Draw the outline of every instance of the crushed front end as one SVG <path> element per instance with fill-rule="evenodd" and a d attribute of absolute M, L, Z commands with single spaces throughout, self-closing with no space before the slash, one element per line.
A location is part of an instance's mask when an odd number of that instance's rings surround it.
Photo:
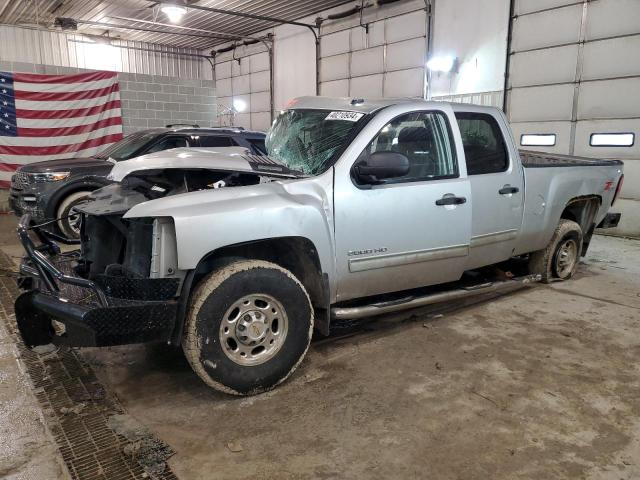
<path fill-rule="evenodd" d="M 29 215 L 24 215 L 19 222 L 18 235 L 26 253 L 20 268 L 19 285 L 24 291 L 15 302 L 16 321 L 26 345 L 32 346 L 54 343 L 75 346 L 103 346 L 168 340 L 175 324 L 181 278 L 151 278 L 148 272 L 151 267 L 154 221 L 142 221 L 119 229 L 112 224 L 119 221 L 117 217 L 94 217 L 83 226 L 81 250 L 62 252 L 54 240 L 60 238 L 33 225 Z M 90 238 L 101 239 L 91 243 Z"/>
<path fill-rule="evenodd" d="M 156 341 L 180 342 L 182 323 L 194 271 L 179 270 L 175 226 L 171 217 L 140 218 L 125 218 L 125 214 L 136 205 L 170 196 L 205 190 L 255 185 L 279 178 L 292 178 L 288 172 L 266 176 L 260 171 L 261 163 L 255 165 L 242 156 L 177 149 L 175 154 L 160 153 L 158 158 L 152 156 L 121 162 L 114 166 L 114 170 L 120 169 L 120 177 L 112 171 L 114 183 L 93 192 L 86 203 L 78 205 L 75 210 L 81 215 L 80 241 L 70 241 L 33 224 L 34 218 L 28 214 L 22 216 L 18 228 L 18 235 L 26 254 L 21 264 L 18 285 L 24 291 L 15 302 L 16 319 L 25 343 L 30 346 L 55 343 L 77 346 L 105 346 Z M 77 244 L 78 250 L 62 252 L 56 242 Z"/>

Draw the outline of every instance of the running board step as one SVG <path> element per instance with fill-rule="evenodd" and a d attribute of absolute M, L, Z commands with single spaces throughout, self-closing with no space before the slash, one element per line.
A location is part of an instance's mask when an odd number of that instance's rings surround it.
<path fill-rule="evenodd" d="M 354 307 L 340 307 L 331 309 L 331 318 L 337 320 L 358 319 L 380 315 L 424 306 L 489 293 L 510 291 L 540 281 L 542 276 L 540 274 L 517 277 L 509 280 L 487 283 L 421 296 L 407 297 L 395 300 Z"/>

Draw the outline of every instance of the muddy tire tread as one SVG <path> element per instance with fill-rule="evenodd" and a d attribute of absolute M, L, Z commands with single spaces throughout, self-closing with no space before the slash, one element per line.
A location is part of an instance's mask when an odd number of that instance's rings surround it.
<path fill-rule="evenodd" d="M 185 331 L 182 346 L 188 362 L 196 374 L 208 385 L 217 390 L 230 395 L 245 396 L 270 391 L 290 377 L 305 357 L 308 350 L 313 332 L 314 318 L 314 311 L 308 293 L 300 281 L 288 270 L 274 263 L 260 260 L 241 260 L 229 264 L 208 274 L 197 286 L 192 296 L 185 320 Z M 262 268 L 279 270 L 297 284 L 304 293 L 309 304 L 311 315 L 307 346 L 300 358 L 287 374 L 276 383 L 270 387 L 247 393 L 237 391 L 212 379 L 204 368 L 200 360 L 201 340 L 196 331 L 197 317 L 198 313 L 207 299 L 222 283 L 233 275 L 247 270 Z"/>
<path fill-rule="evenodd" d="M 569 233 L 573 231 L 577 231 L 579 235 L 579 248 L 581 248 L 583 234 L 579 224 L 571 220 L 565 219 L 561 219 L 553 234 L 549 243 L 546 248 L 535 252 L 531 253 L 529 259 L 529 272 L 532 274 L 538 274 L 542 275 L 542 283 L 550 283 L 558 279 L 553 276 L 552 263 L 553 257 L 559 242 L 563 238 Z M 572 273 L 568 278 L 574 274 Z"/>

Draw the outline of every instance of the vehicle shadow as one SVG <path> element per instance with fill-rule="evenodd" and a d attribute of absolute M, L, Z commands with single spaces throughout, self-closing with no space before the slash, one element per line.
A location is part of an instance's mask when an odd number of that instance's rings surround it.
<path fill-rule="evenodd" d="M 117 393 L 120 398 L 147 397 L 152 391 L 178 392 L 182 395 L 189 394 L 199 399 L 232 401 L 236 398 L 215 391 L 203 383 L 192 370 L 181 348 L 160 343 L 101 348 L 80 348 L 81 357 L 95 370 L 98 377 Z M 451 304 L 438 304 L 411 310 L 350 322 L 342 322 L 334 326 L 330 335 L 325 337 L 315 332 L 307 355 L 313 357 L 316 353 L 322 357 L 351 343 L 361 344 L 402 333 L 409 323 L 422 322 L 426 328 L 435 325 L 445 317 L 497 298 L 516 295 L 532 287 L 526 287 L 509 293 L 487 294 L 471 298 Z M 304 372 L 310 359 L 306 359 L 297 370 Z"/>

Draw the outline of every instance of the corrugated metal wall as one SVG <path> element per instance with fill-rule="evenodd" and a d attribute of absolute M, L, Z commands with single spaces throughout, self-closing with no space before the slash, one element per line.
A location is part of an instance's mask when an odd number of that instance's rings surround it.
<path fill-rule="evenodd" d="M 176 55 L 180 53 L 200 53 L 196 50 L 192 50 L 166 47 L 139 42 L 121 41 L 112 41 L 117 45 L 133 48 L 120 48 L 106 44 L 92 43 L 90 39 L 81 35 L 10 26 L 0 25 L 0 60 L 78 68 L 96 69 L 186 78 L 201 78 L 206 69 L 210 69 L 209 64 L 198 57 L 189 57 Z M 154 49 L 159 52 L 139 51 L 134 48 Z"/>

